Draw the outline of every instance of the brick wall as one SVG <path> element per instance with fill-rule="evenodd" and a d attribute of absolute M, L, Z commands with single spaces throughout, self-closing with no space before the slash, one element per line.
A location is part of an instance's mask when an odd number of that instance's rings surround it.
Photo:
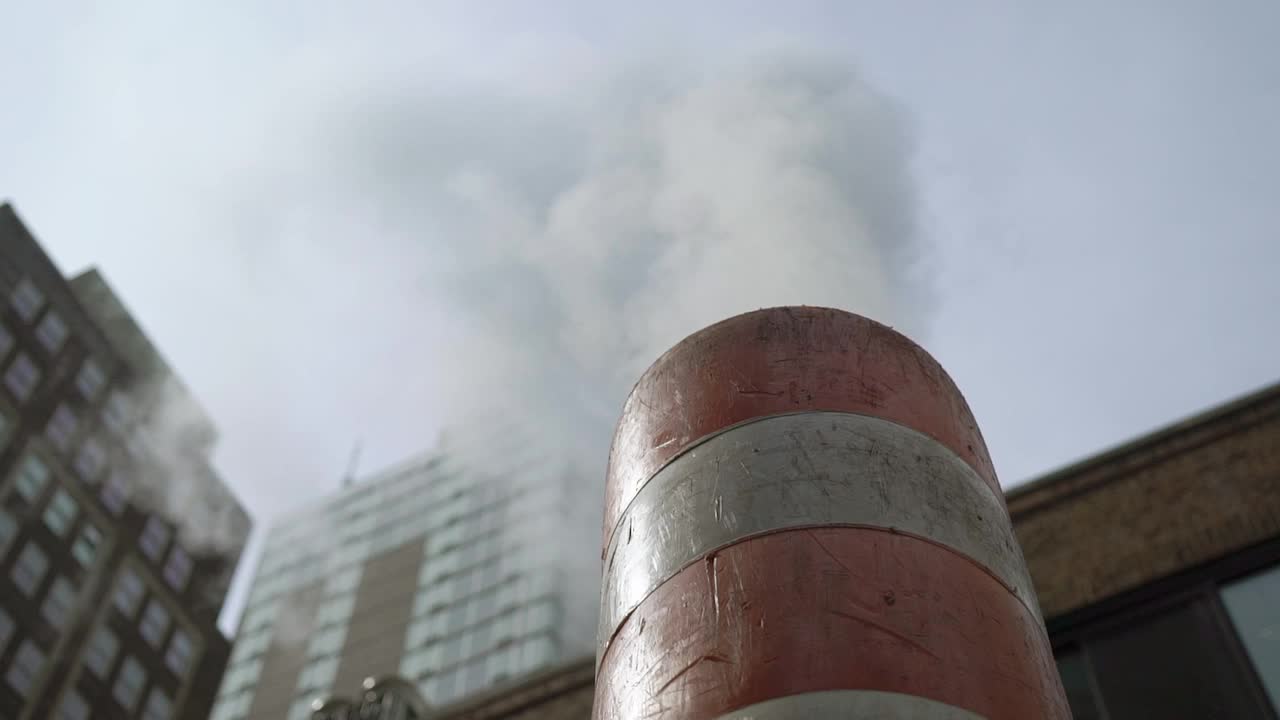
<path fill-rule="evenodd" d="M 1072 611 L 1157 579 L 1280 535 L 1280 384 L 1178 424 L 1009 492 L 1008 504 L 1046 619 Z"/>

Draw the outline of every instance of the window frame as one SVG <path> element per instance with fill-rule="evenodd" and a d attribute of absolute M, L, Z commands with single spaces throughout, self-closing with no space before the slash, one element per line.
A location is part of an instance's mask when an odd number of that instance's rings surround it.
<path fill-rule="evenodd" d="M 39 364 L 25 350 L 19 350 L 4 368 L 3 383 L 19 405 L 26 403 L 38 389 L 40 384 L 44 378 L 44 373 Z M 20 364 L 23 369 L 18 371 Z M 11 377 L 18 378 L 12 381 Z"/>
<path fill-rule="evenodd" d="M 135 569 L 126 565 L 118 573 L 112 586 L 111 604 L 122 615 L 132 621 L 137 618 L 139 610 L 147 596 L 146 583 Z M 126 584 L 136 587 L 137 591 L 130 590 L 128 594 L 132 596 L 128 608 L 123 607 L 119 598 L 123 597 L 122 592 Z M 132 578 L 132 582 L 126 583 L 124 578 Z"/>
<path fill-rule="evenodd" d="M 38 543 L 34 537 L 28 537 L 20 552 L 15 557 L 9 572 L 10 580 L 27 598 L 32 598 L 37 595 L 41 586 L 49 574 L 52 564 L 48 552 Z M 43 565 L 37 577 L 32 581 L 30 589 L 19 583 L 18 579 L 15 575 L 21 567 L 25 565 L 24 557 L 26 557 L 28 549 L 33 549 L 40 554 Z M 28 568 L 23 568 L 25 574 Z"/>
<path fill-rule="evenodd" d="M 85 668 L 96 677 L 106 683 L 112 676 L 112 669 L 119 655 L 122 646 L 119 635 L 107 623 L 102 622 L 95 628 L 93 633 L 89 636 L 82 654 L 81 661 Z M 101 658 L 104 665 L 100 671 L 95 664 L 90 663 L 89 657 Z M 99 644 L 98 637 L 109 637 L 111 642 Z M 109 653 L 104 651 L 107 646 L 111 647 Z"/>
<path fill-rule="evenodd" d="M 73 409 L 65 402 L 60 402 L 51 414 L 45 426 L 43 435 L 50 445 L 63 454 L 70 451 L 81 425 L 80 419 Z"/>
<path fill-rule="evenodd" d="M 138 621 L 139 634 L 152 649 L 159 651 L 165 649 L 170 630 L 174 624 L 173 614 L 159 596 L 152 593 Z"/>
<path fill-rule="evenodd" d="M 1107 712 L 1088 654 L 1088 644 L 1092 641 L 1190 603 L 1203 603 L 1210 614 L 1212 627 L 1222 639 L 1230 660 L 1241 675 L 1258 717 L 1264 720 L 1280 720 L 1280 709 L 1273 706 L 1248 652 L 1226 609 L 1220 594 L 1222 587 L 1257 572 L 1280 565 L 1280 538 L 1274 538 L 1246 548 L 1225 557 L 1203 563 L 1135 589 L 1053 618 L 1046 618 L 1046 625 L 1055 655 L 1074 646 L 1085 656 L 1090 673 L 1089 681 L 1098 707 Z"/>
<path fill-rule="evenodd" d="M 51 582 L 40 608 L 40 616 L 52 627 L 61 633 L 74 619 L 74 610 L 79 597 L 78 591 L 74 583 L 65 575 L 57 574 Z M 55 591 L 65 591 L 65 597 L 55 598 Z M 54 609 L 59 615 L 50 616 L 50 608 Z"/>
<path fill-rule="evenodd" d="M 111 685 L 111 698 L 131 713 L 136 712 L 144 690 L 149 682 L 148 674 L 145 666 L 135 655 L 129 654 L 122 660 Z M 126 671 L 136 668 L 140 676 L 139 682 L 133 685 L 133 693 L 128 702 L 120 696 L 120 687 L 125 678 Z"/>
<path fill-rule="evenodd" d="M 140 553 L 151 562 L 159 562 L 164 557 L 174 533 L 167 521 L 155 514 L 150 514 L 147 518 L 142 531 L 138 537 L 138 545 Z"/>
<path fill-rule="evenodd" d="M 72 494 L 62 487 L 57 487 L 47 504 L 41 516 L 42 522 L 47 530 L 60 540 L 65 540 L 75 526 L 81 514 L 80 504 Z"/>
<path fill-rule="evenodd" d="M 41 346 L 52 356 L 57 355 L 66 345 L 72 331 L 66 322 L 54 308 L 50 308 L 43 315 L 35 327 L 34 334 Z"/>
<path fill-rule="evenodd" d="M 93 403 L 100 397 L 107 384 L 107 376 L 105 371 L 93 356 L 85 356 L 75 377 L 74 382 L 77 392 L 86 403 Z"/>
<path fill-rule="evenodd" d="M 49 654 L 28 636 L 18 647 L 5 671 L 4 678 L 6 684 L 23 698 L 29 698 L 33 689 L 37 686 L 50 660 Z M 20 666 L 19 659 L 24 657 L 24 653 L 28 650 L 38 656 L 34 667 L 25 668 L 29 673 L 29 682 L 26 687 L 20 689 L 13 685 L 10 677 Z"/>
<path fill-rule="evenodd" d="M 22 276 L 9 292 L 9 305 L 26 324 L 33 322 L 48 302 L 48 297 L 40 287 L 27 276 Z"/>

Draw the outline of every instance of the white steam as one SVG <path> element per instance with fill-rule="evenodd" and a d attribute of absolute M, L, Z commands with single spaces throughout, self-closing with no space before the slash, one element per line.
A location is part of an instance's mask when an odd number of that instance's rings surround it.
<path fill-rule="evenodd" d="M 906 275 L 914 255 L 915 208 L 909 175 L 910 136 L 901 110 L 844 66 L 776 58 L 704 76 L 627 77 L 601 91 L 591 109 L 540 136 L 540 109 L 507 108 L 500 128 L 482 120 L 478 137 L 440 138 L 437 108 L 408 108 L 391 127 L 374 122 L 377 149 L 357 177 L 382 191 L 381 197 L 363 198 L 403 238 L 448 218 L 449 238 L 424 229 L 418 242 L 448 247 L 446 271 L 425 267 L 431 301 L 453 309 L 461 327 L 445 347 L 429 348 L 433 370 L 446 380 L 436 409 L 459 434 L 475 434 L 469 463 L 481 469 L 495 464 L 486 436 L 513 424 L 567 468 L 572 480 L 567 516 L 549 517 L 543 531 L 556 539 L 547 548 L 572 574 L 571 635 L 578 650 L 590 648 L 596 605 L 602 480 L 608 441 L 625 395 L 644 368 L 683 336 L 722 318 L 761 307 L 790 304 L 834 305 L 887 322 L 912 321 Z M 478 141 L 494 143 L 503 150 L 432 156 L 428 148 Z M 466 114 L 474 109 L 463 105 L 446 109 Z"/>
<path fill-rule="evenodd" d="M 251 469 L 260 479 L 251 486 L 273 502 L 267 517 L 334 490 L 353 440 L 365 438 L 364 473 L 435 445 L 441 426 L 452 432 L 451 446 L 484 475 L 510 476 L 508 454 L 492 451 L 495 433 L 518 435 L 524 455 L 564 470 L 567 498 L 530 541 L 567 570 L 571 597 L 569 634 L 576 650 L 590 649 L 595 625 L 603 477 L 609 439 L 626 394 L 644 368 L 686 334 L 733 314 L 782 303 L 836 306 L 910 328 L 921 320 L 910 129 L 904 112 L 843 63 L 773 56 L 693 74 L 685 67 L 647 68 L 591 80 L 567 93 L 474 86 L 464 92 L 402 86 L 378 95 L 361 79 L 335 75 L 323 98 L 300 108 L 295 94 L 271 117 L 242 130 L 240 173 L 190 181 L 193 188 L 217 187 L 218 218 L 200 230 L 211 242 L 190 244 L 185 251 L 194 268 L 224 262 L 231 238 L 235 281 L 217 291 L 208 326 L 232 318 L 235 334 L 224 333 L 224 392 L 205 393 L 224 430 L 223 452 L 229 475 Z"/>

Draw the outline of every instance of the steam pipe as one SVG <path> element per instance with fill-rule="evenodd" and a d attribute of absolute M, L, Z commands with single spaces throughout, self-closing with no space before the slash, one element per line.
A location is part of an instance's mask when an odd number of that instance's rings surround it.
<path fill-rule="evenodd" d="M 625 404 L 615 435 L 606 478 L 604 562 L 593 716 L 596 720 L 774 718 L 811 717 L 1070 719 L 1070 714 L 1032 586 L 986 446 L 964 398 L 937 362 L 920 347 L 886 326 L 839 310 L 803 307 L 768 309 L 737 316 L 691 335 L 666 353 L 641 377 Z"/>

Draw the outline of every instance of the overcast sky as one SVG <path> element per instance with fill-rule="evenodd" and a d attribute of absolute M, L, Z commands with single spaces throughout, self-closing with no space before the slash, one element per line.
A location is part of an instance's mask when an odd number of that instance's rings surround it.
<path fill-rule="evenodd" d="M 600 449 L 631 378 L 672 341 L 722 316 L 784 301 L 838 304 L 900 326 L 942 361 L 971 402 L 1006 487 L 1280 378 L 1280 202 L 1280 51 L 1275 50 L 1276 2 L 678 3 L 248 2 L 137 2 L 23 4 L 7 15 L 0 74 L 0 188 L 66 272 L 98 264 L 222 428 L 217 465 L 260 523 L 336 488 L 354 442 L 363 439 L 366 472 L 424 448 L 472 402 L 527 419 L 550 407 L 590 437 L 571 450 L 600 478 Z"/>

